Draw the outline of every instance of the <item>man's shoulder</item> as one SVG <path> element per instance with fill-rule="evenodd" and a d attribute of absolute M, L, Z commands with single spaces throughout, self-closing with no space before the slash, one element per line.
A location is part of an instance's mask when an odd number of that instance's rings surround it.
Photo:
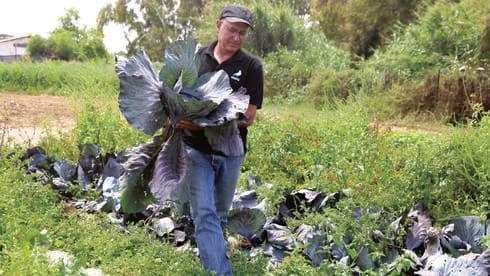
<path fill-rule="evenodd" d="M 204 45 L 206 46 L 199 45 L 201 46 L 198 46 L 197 54 L 200 55 L 201 55 L 206 51 L 209 46 L 210 45 Z"/>
<path fill-rule="evenodd" d="M 262 66 L 262 63 L 260 59 L 256 56 L 242 49 L 241 51 L 240 49 L 241 58 L 245 60 L 249 63 L 254 65 L 255 66 Z"/>
<path fill-rule="evenodd" d="M 212 53 L 217 42 L 215 41 L 211 43 L 206 45 L 199 45 L 198 48 L 197 53 L 198 55 L 202 55 L 206 53 Z"/>

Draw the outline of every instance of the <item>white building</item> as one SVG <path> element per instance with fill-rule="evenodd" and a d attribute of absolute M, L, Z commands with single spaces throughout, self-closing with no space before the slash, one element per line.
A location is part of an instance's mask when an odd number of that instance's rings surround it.
<path fill-rule="evenodd" d="M 0 35 L 0 62 L 10 62 L 22 59 L 22 56 L 26 54 L 26 50 L 27 44 L 31 36 L 29 35 L 17 37 L 11 37 L 4 35 Z"/>

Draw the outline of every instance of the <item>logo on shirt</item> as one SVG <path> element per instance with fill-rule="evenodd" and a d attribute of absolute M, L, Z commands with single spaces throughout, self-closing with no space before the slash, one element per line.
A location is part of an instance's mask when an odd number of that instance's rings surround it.
<path fill-rule="evenodd" d="M 231 79 L 236 81 L 240 81 L 240 78 L 242 74 L 242 72 L 240 69 L 238 72 L 234 73 L 231 75 Z"/>

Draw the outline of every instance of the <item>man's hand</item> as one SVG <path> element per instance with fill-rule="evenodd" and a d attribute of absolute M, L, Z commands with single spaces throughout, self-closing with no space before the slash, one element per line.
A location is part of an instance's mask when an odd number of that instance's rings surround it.
<path fill-rule="evenodd" d="M 245 113 L 244 114 L 247 119 L 247 122 L 241 122 L 239 123 L 239 127 L 247 127 L 252 125 L 254 121 L 256 113 L 257 108 L 255 105 L 249 104 L 247 109 Z"/>
<path fill-rule="evenodd" d="M 191 122 L 191 121 L 182 120 L 178 122 L 177 122 L 175 127 L 177 128 L 184 129 L 188 129 L 192 131 L 196 131 L 204 129 L 203 128 Z"/>

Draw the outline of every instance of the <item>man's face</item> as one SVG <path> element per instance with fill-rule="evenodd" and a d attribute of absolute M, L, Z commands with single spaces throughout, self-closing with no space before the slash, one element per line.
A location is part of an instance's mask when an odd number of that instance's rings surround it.
<path fill-rule="evenodd" d="M 246 39 L 248 34 L 248 30 L 249 26 L 247 24 L 239 22 L 234 23 L 227 21 L 225 19 L 217 21 L 218 35 L 218 41 L 225 50 L 233 53 L 239 50 Z"/>

